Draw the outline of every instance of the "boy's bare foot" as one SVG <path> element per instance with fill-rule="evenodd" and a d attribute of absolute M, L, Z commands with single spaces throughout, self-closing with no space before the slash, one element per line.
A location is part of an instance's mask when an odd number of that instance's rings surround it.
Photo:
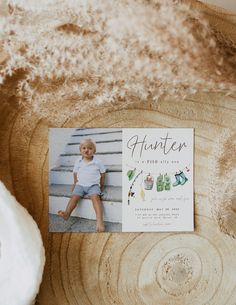
<path fill-rule="evenodd" d="M 58 215 L 64 219 L 64 220 L 68 220 L 69 216 L 70 215 L 67 215 L 64 211 L 60 210 L 58 211 Z"/>
<path fill-rule="evenodd" d="M 99 232 L 105 232 L 105 228 L 103 223 L 97 223 L 96 227 L 96 231 Z"/>

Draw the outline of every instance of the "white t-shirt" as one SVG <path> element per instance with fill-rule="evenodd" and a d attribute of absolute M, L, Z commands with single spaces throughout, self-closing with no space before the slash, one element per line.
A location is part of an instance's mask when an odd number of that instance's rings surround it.
<path fill-rule="evenodd" d="M 96 184 L 100 185 L 100 181 L 101 173 L 105 173 L 106 171 L 105 167 L 101 161 L 95 157 L 91 160 L 92 161 L 87 162 L 80 158 L 76 160 L 73 170 L 73 173 L 77 173 L 77 180 L 78 178 L 77 184 L 84 186 L 90 186 Z"/>

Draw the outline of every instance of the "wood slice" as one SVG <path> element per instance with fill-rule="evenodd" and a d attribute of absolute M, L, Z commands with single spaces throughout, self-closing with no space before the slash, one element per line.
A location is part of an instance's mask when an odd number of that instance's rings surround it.
<path fill-rule="evenodd" d="M 81 114 L 66 121 L 58 114 L 57 121 L 51 124 L 39 119 L 35 114 L 27 112 L 16 103 L 13 90 L 8 91 L 6 86 L 1 95 L 0 147 L 1 151 L 0 174 L 3 181 L 21 204 L 27 208 L 39 226 L 43 237 L 47 258 L 43 281 L 37 301 L 37 305 L 98 305 L 105 304 L 128 305 L 150 305 L 154 304 L 183 305 L 235 305 L 236 293 L 235 260 L 236 240 L 220 231 L 219 227 L 212 217 L 209 199 L 210 169 L 209 159 L 215 157 L 214 146 L 218 142 L 223 130 L 233 128 L 236 116 L 236 108 L 235 97 L 226 97 L 219 94 L 199 95 L 177 103 L 167 98 L 155 106 L 140 105 L 136 104 L 132 109 L 108 109 L 101 115 L 99 108 L 91 113 Z M 48 233 L 48 127 L 195 127 L 195 233 L 150 233 L 140 234 L 112 233 L 96 234 L 92 233 L 68 234 Z M 11 89 L 14 84 L 14 79 L 11 84 Z"/>

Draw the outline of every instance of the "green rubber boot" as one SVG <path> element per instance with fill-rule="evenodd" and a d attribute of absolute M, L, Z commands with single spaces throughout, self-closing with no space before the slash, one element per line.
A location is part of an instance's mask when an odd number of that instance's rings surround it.
<path fill-rule="evenodd" d="M 157 178 L 156 186 L 157 192 L 160 192 L 164 190 L 164 186 L 163 175 L 160 174 Z"/>
<path fill-rule="evenodd" d="M 181 184 L 182 185 L 184 185 L 188 180 L 184 173 L 182 172 L 179 174 L 182 179 Z"/>
<path fill-rule="evenodd" d="M 180 174 L 175 174 L 176 181 L 173 183 L 173 187 L 177 186 L 181 184 Z"/>
<path fill-rule="evenodd" d="M 165 173 L 164 180 L 164 186 L 165 190 L 169 191 L 171 188 L 171 181 L 170 177 L 166 174 Z"/>

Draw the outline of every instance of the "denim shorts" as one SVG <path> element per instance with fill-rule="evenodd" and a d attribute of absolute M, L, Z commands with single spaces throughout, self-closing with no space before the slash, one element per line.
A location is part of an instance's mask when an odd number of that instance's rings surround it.
<path fill-rule="evenodd" d="M 95 185 L 87 186 L 76 185 L 72 194 L 73 195 L 78 195 L 82 197 L 86 195 L 93 195 L 95 194 L 100 195 L 101 193 L 100 186 L 97 184 L 93 184 Z"/>

